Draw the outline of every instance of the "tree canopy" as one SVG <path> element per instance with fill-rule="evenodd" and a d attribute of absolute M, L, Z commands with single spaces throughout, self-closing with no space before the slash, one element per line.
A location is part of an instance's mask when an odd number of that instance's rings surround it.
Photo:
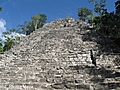
<path fill-rule="evenodd" d="M 29 34 L 37 29 L 41 28 L 43 26 L 47 19 L 47 16 L 44 14 L 38 14 L 34 16 L 32 16 L 30 21 L 25 21 L 23 25 L 18 25 L 19 29 L 20 29 L 23 31 L 21 32 L 27 35 L 29 35 Z"/>
<path fill-rule="evenodd" d="M 2 11 L 2 7 L 0 7 L 0 11 Z"/>
<path fill-rule="evenodd" d="M 32 16 L 31 20 L 33 21 L 31 21 L 33 25 L 35 30 L 42 27 L 46 21 L 47 19 L 46 15 L 44 14 L 36 14 L 38 15 Z"/>
<path fill-rule="evenodd" d="M 94 11 L 100 15 L 101 16 L 103 11 L 104 11 L 106 4 L 106 0 L 87 0 L 90 2 L 94 5 Z M 98 3 L 98 1 L 99 1 L 99 2 Z"/>
<path fill-rule="evenodd" d="M 94 24 L 95 29 L 99 30 L 100 32 L 101 33 L 109 38 L 110 38 L 116 43 L 120 46 L 120 43 L 118 42 L 120 39 L 120 0 L 117 0 L 115 3 L 115 11 L 109 12 L 108 12 L 106 8 L 105 10 L 105 1 L 107 0 L 100 0 L 100 1 L 99 5 L 98 2 L 95 0 L 88 0 L 88 1 L 93 3 L 95 7 L 94 10 L 95 12 L 99 13 L 99 16 L 92 17 L 90 20 L 90 23 Z M 97 8 L 98 6 L 98 10 Z M 117 39 L 117 43 L 116 41 Z"/>
<path fill-rule="evenodd" d="M 4 51 L 8 51 L 10 49 L 12 49 L 10 48 L 14 45 L 14 41 L 10 38 L 8 36 L 6 40 L 4 43 L 5 44 L 3 50 Z"/>
<path fill-rule="evenodd" d="M 80 20 L 86 21 L 84 20 L 88 19 L 89 15 L 91 18 L 92 14 L 92 10 L 89 9 L 85 7 L 82 7 L 78 9 L 78 15 L 80 18 Z"/>

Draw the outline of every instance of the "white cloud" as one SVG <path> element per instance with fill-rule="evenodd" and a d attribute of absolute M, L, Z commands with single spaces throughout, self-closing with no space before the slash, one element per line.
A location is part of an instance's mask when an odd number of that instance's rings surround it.
<path fill-rule="evenodd" d="M 0 40 L 1 38 L 3 42 L 4 42 L 6 38 L 4 37 L 2 33 L 7 31 L 5 25 L 6 25 L 6 21 L 4 19 L 0 19 Z M 25 37 L 27 35 L 17 33 L 13 32 L 15 33 L 11 33 L 10 35 L 6 35 L 6 37 L 9 37 L 14 39 L 14 38 L 18 37 L 22 38 L 21 39 Z"/>
<path fill-rule="evenodd" d="M 13 32 L 14 33 L 9 34 L 11 35 L 7 35 L 5 36 L 11 38 L 15 39 L 16 37 L 20 37 L 21 39 L 26 36 L 25 34 L 21 34 Z"/>
<path fill-rule="evenodd" d="M 4 19 L 0 19 L 0 38 L 2 38 L 2 33 L 6 31 L 6 26 L 5 28 L 6 22 Z"/>

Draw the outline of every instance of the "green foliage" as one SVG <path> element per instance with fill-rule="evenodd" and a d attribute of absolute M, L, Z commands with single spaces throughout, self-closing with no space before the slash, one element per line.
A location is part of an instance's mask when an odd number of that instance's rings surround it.
<path fill-rule="evenodd" d="M 23 25 L 20 25 L 18 26 L 21 31 L 21 33 L 26 34 L 24 35 L 28 35 L 35 30 L 33 25 L 31 21 L 27 21 L 29 22 L 25 21 Z"/>
<path fill-rule="evenodd" d="M 32 23 L 35 29 L 41 28 L 44 24 L 46 22 L 47 18 L 45 14 L 38 14 L 34 16 L 32 16 L 31 21 L 32 19 Z"/>
<path fill-rule="evenodd" d="M 6 35 L 10 33 L 8 32 L 3 32 L 2 34 Z"/>
<path fill-rule="evenodd" d="M 5 35 L 3 36 L 9 35 L 13 33 L 16 33 L 18 31 L 14 28 L 10 29 L 7 29 L 7 31 L 2 33 Z"/>
<path fill-rule="evenodd" d="M 100 32 L 104 34 L 109 37 L 114 37 L 115 36 L 116 38 L 117 34 L 116 30 L 117 30 L 115 23 L 117 22 L 115 21 L 116 15 L 115 14 L 111 12 L 112 13 L 109 13 L 101 17 L 101 27 Z"/>
<path fill-rule="evenodd" d="M 119 0 L 115 2 L 115 9 L 116 7 L 115 13 L 113 12 L 108 13 L 106 10 L 103 16 L 102 14 L 101 21 L 101 26 L 102 26 L 100 30 L 102 33 L 109 37 L 114 38 L 120 38 L 120 11 L 119 13 L 120 9 L 120 0 Z"/>
<path fill-rule="evenodd" d="M 89 18 L 88 23 L 90 23 L 93 27 L 94 29 L 99 30 L 100 28 L 100 16 L 94 16 L 93 14 L 92 18 Z"/>
<path fill-rule="evenodd" d="M 2 11 L 2 7 L 0 7 L 0 11 Z"/>
<path fill-rule="evenodd" d="M 100 0 L 100 3 L 97 2 L 97 0 L 88 0 L 88 1 L 93 3 L 95 7 L 94 10 L 96 13 L 99 13 L 99 16 L 92 16 L 92 18 L 89 18 L 89 23 L 91 23 L 94 27 L 94 28 L 98 30 L 103 34 L 108 37 L 115 38 L 120 38 L 120 0 L 117 0 L 115 3 L 115 10 L 116 8 L 115 13 L 113 12 L 108 13 L 107 10 L 106 8 L 105 10 L 105 1 L 107 0 Z"/>
<path fill-rule="evenodd" d="M 117 0 L 115 3 L 115 10 L 116 8 L 115 12 L 109 12 L 111 13 L 107 12 L 107 9 L 102 8 L 105 6 L 104 1 L 106 0 L 101 0 L 100 6 L 101 5 L 101 11 L 103 11 L 99 13 L 101 13 L 100 16 L 95 16 L 89 19 L 89 23 L 90 23 L 95 27 L 93 28 L 97 29 L 103 34 L 108 37 L 113 38 L 120 38 L 120 0 Z M 94 0 L 90 0 L 88 1 L 95 2 L 95 0 Z M 102 2 L 104 4 L 101 4 Z"/>
<path fill-rule="evenodd" d="M 22 33 L 26 35 L 29 34 L 27 33 L 31 31 L 31 29 L 29 28 L 30 26 L 28 23 L 30 22 L 25 21 L 23 25 L 18 25 L 18 29 L 20 33 Z M 33 30 L 33 29 L 32 28 L 32 30 Z"/>
<path fill-rule="evenodd" d="M 4 43 L 3 51 L 9 51 L 7 50 L 11 49 L 12 46 L 19 43 L 20 39 L 20 37 L 18 36 L 14 36 L 14 35 L 17 31 L 17 30 L 13 28 L 7 31 L 8 32 L 3 32 L 4 36 L 6 39 Z M 11 34 L 14 33 L 13 35 Z"/>
<path fill-rule="evenodd" d="M 3 43 L 5 44 L 3 48 L 3 51 L 7 51 L 11 49 L 11 47 L 15 44 L 13 40 L 11 38 L 7 37 L 6 41 Z"/>
<path fill-rule="evenodd" d="M 116 11 L 115 11 L 118 16 L 120 16 L 120 0 L 119 0 L 115 2 L 115 7 Z"/>
<path fill-rule="evenodd" d="M 1 38 L 0 41 L 0 53 L 3 52 L 3 46 Z"/>
<path fill-rule="evenodd" d="M 20 37 L 17 36 L 16 39 L 16 41 L 20 41 Z"/>
<path fill-rule="evenodd" d="M 94 5 L 94 11 L 100 15 L 101 16 L 103 11 L 104 11 L 106 4 L 106 0 L 100 0 L 98 4 L 98 0 L 87 0 L 90 2 Z"/>
<path fill-rule="evenodd" d="M 89 9 L 85 7 L 81 7 L 83 8 L 79 8 L 78 11 L 78 16 L 81 18 L 79 19 L 84 21 L 88 19 L 88 17 L 92 15 L 92 10 Z"/>
<path fill-rule="evenodd" d="M 89 18 L 89 23 L 91 23 L 94 27 L 96 29 L 100 29 L 101 27 L 101 22 L 102 18 L 101 20 L 102 15 L 104 15 L 105 14 L 107 9 L 105 9 L 106 4 L 106 0 L 87 0 L 94 5 L 94 12 L 99 14 L 99 16 L 96 16 L 92 15 L 92 18 Z M 99 1 L 99 2 L 98 3 L 98 1 Z"/>
<path fill-rule="evenodd" d="M 18 26 L 21 31 L 22 29 L 22 33 L 26 34 L 24 35 L 29 35 L 29 34 L 37 29 L 41 28 L 44 24 L 46 22 L 47 18 L 45 14 L 38 14 L 34 16 L 32 16 L 31 21 L 27 21 L 29 22 L 25 21 L 23 25 L 20 25 Z"/>
<path fill-rule="evenodd" d="M 66 16 L 66 19 L 73 18 L 70 16 Z"/>

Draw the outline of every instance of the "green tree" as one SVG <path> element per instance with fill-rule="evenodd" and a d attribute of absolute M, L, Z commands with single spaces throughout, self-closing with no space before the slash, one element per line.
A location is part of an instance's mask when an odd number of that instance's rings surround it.
<path fill-rule="evenodd" d="M 7 31 L 2 33 L 5 35 L 3 36 L 9 35 L 13 33 L 16 33 L 17 31 L 17 29 L 13 28 L 11 29 L 7 29 Z"/>
<path fill-rule="evenodd" d="M 34 16 L 33 15 L 31 19 L 32 21 L 31 25 L 32 23 L 33 25 L 35 30 L 42 27 L 46 21 L 47 19 L 46 15 L 44 14 L 38 14 Z"/>
<path fill-rule="evenodd" d="M 94 24 L 94 28 L 99 30 L 99 32 L 103 34 L 103 35 L 108 37 L 109 38 L 115 43 L 119 46 L 120 46 L 120 41 L 119 43 L 120 39 L 120 0 L 117 0 L 115 3 L 115 11 L 111 12 L 108 12 L 106 8 L 105 10 L 105 1 L 107 0 L 100 0 L 100 3 L 98 3 L 98 0 L 88 0 L 88 1 L 93 3 L 94 7 L 95 5 L 94 11 L 100 15 L 90 18 L 89 21 L 90 23 Z"/>
<path fill-rule="evenodd" d="M 3 51 L 7 51 L 11 49 L 11 48 L 15 43 L 14 42 L 11 38 L 7 37 L 6 41 L 4 43 Z"/>
<path fill-rule="evenodd" d="M 111 12 L 108 12 L 107 9 L 104 9 L 101 14 L 102 15 L 97 17 L 100 17 L 96 19 L 98 20 L 93 20 L 95 19 L 91 20 L 91 21 L 95 23 L 95 26 L 99 26 L 99 29 L 100 33 L 104 34 L 103 35 L 108 37 L 109 38 L 119 46 L 120 46 L 120 41 L 119 43 L 120 39 L 120 0 L 117 0 L 115 3 L 115 11 Z"/>
<path fill-rule="evenodd" d="M 91 18 L 88 19 L 88 23 L 90 23 L 93 27 L 94 29 L 99 30 L 100 28 L 99 24 L 100 26 L 100 16 L 97 16 L 93 14 Z"/>
<path fill-rule="evenodd" d="M 89 19 L 89 23 L 91 23 L 94 27 L 95 29 L 100 30 L 102 26 L 101 20 L 102 21 L 103 20 L 102 17 L 103 16 L 106 14 L 106 10 L 108 9 L 105 9 L 106 4 L 106 0 L 87 0 L 94 5 L 94 12 L 99 14 L 97 15 L 99 16 L 93 16 L 93 17 Z M 98 1 L 99 1 L 99 2 L 98 3 Z"/>
<path fill-rule="evenodd" d="M 106 0 L 100 0 L 98 3 L 98 0 L 87 0 L 90 2 L 94 5 L 94 11 L 100 15 L 101 16 L 105 8 L 106 4 Z"/>
<path fill-rule="evenodd" d="M 4 52 L 3 51 L 3 46 L 1 38 L 0 40 L 0 53 Z"/>
<path fill-rule="evenodd" d="M 6 38 L 4 44 L 3 51 L 5 51 L 11 49 L 12 46 L 19 43 L 20 41 L 20 36 L 15 35 L 17 34 L 17 30 L 13 28 L 9 30 L 6 31 L 8 32 L 3 32 L 4 37 Z"/>
<path fill-rule="evenodd" d="M 28 30 L 29 31 L 27 27 L 28 23 L 26 20 L 23 24 L 19 24 L 18 27 L 18 29 L 19 33 L 23 33 L 23 34 L 27 35 Z"/>
<path fill-rule="evenodd" d="M 2 11 L 2 7 L 0 7 L 0 11 Z"/>
<path fill-rule="evenodd" d="M 4 52 L 3 51 L 3 46 L 2 39 L 0 39 L 0 53 Z M 0 11 L 2 11 L 2 7 L 0 7 Z"/>
<path fill-rule="evenodd" d="M 101 22 L 100 20 L 101 24 L 100 32 L 109 37 L 114 38 L 120 38 L 120 11 L 119 13 L 120 9 L 120 0 L 119 0 L 115 2 L 115 12 L 112 12 L 108 13 L 107 10 L 103 12 L 105 13 L 103 15 L 102 13 L 101 20 Z"/>
<path fill-rule="evenodd" d="M 115 2 L 115 4 L 116 14 L 120 16 L 120 0 L 119 0 Z"/>
<path fill-rule="evenodd" d="M 45 14 L 38 14 L 34 16 L 32 16 L 31 21 L 27 21 L 29 22 L 25 21 L 24 24 L 25 25 L 20 25 L 18 26 L 21 31 L 22 29 L 22 33 L 23 33 L 27 35 L 29 35 L 29 34 L 37 29 L 41 28 L 44 24 L 46 22 L 47 18 Z"/>
<path fill-rule="evenodd" d="M 88 17 L 91 17 L 92 15 L 92 10 L 89 9 L 85 7 L 81 7 L 83 8 L 79 8 L 78 11 L 78 16 L 81 18 L 79 19 L 84 21 L 88 19 Z"/>
<path fill-rule="evenodd" d="M 18 26 L 20 33 L 22 33 L 26 35 L 28 35 L 32 32 L 35 31 L 34 25 L 33 25 L 32 21 L 27 21 L 29 22 L 25 21 L 23 25 L 18 25 Z"/>

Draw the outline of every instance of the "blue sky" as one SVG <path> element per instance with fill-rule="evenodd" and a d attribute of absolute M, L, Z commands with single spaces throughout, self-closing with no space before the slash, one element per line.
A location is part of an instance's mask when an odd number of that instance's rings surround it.
<path fill-rule="evenodd" d="M 65 18 L 66 16 L 70 16 L 76 19 L 78 19 L 77 12 L 78 8 L 83 7 L 87 7 L 91 9 L 93 9 L 93 7 L 92 3 L 89 3 L 88 0 L 0 0 L 0 5 L 3 9 L 1 13 L 0 11 L 0 33 L 3 32 L 7 28 L 11 29 L 9 28 L 16 28 L 18 24 L 23 24 L 24 21 L 26 21 L 30 20 L 33 15 L 40 14 L 45 14 L 47 17 L 47 22 L 50 22 L 57 19 L 61 18 Z M 118 0 L 107 0 L 107 2 L 106 6 L 108 10 L 109 11 L 113 11 L 114 9 L 114 2 Z"/>

